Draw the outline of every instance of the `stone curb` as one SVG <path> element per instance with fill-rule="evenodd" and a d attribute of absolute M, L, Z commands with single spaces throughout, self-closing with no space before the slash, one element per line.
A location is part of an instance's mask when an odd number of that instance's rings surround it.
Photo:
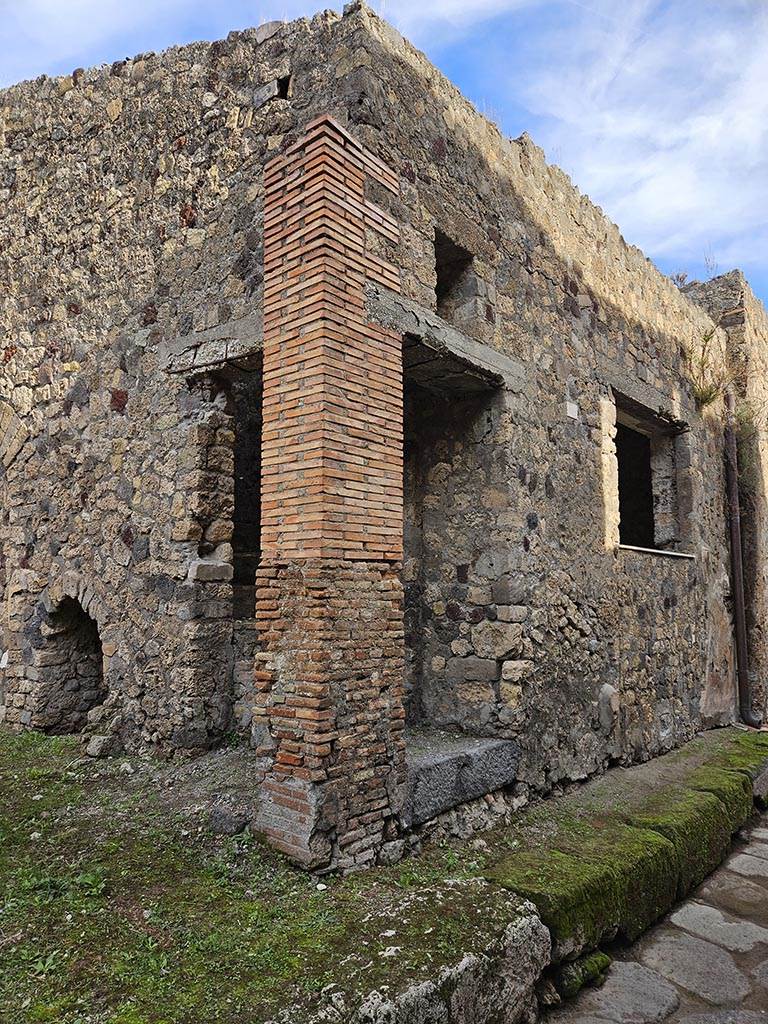
<path fill-rule="evenodd" d="M 675 872 L 664 877 L 665 885 L 653 887 L 652 880 L 658 864 L 647 852 L 630 862 L 618 881 L 650 900 L 633 922 L 620 921 L 599 932 L 576 934 L 568 944 L 551 925 L 550 908 L 542 894 L 503 881 L 498 875 L 487 876 L 488 898 L 496 887 L 527 899 L 519 904 L 523 915 L 510 923 L 501 935 L 492 936 L 484 952 L 465 955 L 454 963 L 435 967 L 435 979 L 412 984 L 399 993 L 385 986 L 356 997 L 335 984 L 321 993 L 322 1006 L 289 1007 L 268 1024 L 419 1024 L 449 1020 L 454 1024 L 531 1023 L 542 1006 L 560 1002 L 560 996 L 570 998 L 605 969 L 605 957 L 591 970 L 600 943 L 614 937 L 620 928 L 629 928 L 629 936 L 635 940 L 726 859 L 732 835 L 750 819 L 755 804 L 763 808 L 768 790 L 768 753 L 750 765 L 716 763 L 732 751 L 722 751 L 711 762 L 693 770 L 685 788 L 690 798 L 688 828 L 696 841 L 685 846 L 666 828 L 663 812 L 653 824 L 651 811 L 630 814 L 625 829 L 652 836 L 658 850 L 679 854 L 671 860 Z M 617 881 L 603 860 L 583 888 L 587 899 L 602 890 L 616 888 Z M 716 824 L 714 832 L 721 840 L 708 849 L 711 856 L 696 858 L 695 852 L 712 829 L 707 823 L 714 813 Z"/>

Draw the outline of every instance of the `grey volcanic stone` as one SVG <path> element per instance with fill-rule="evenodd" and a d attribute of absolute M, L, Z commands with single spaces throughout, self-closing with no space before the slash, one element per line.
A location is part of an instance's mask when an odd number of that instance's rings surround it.
<path fill-rule="evenodd" d="M 208 826 L 212 832 L 222 835 L 236 835 L 245 830 L 249 820 L 248 815 L 240 810 L 221 804 L 217 804 L 212 807 L 209 813 Z"/>
<path fill-rule="evenodd" d="M 753 856 L 748 853 L 739 853 L 733 857 L 726 863 L 726 867 L 730 870 L 742 875 L 760 878 L 768 878 L 768 860 L 758 857 Z"/>
<path fill-rule="evenodd" d="M 447 662 L 446 677 L 450 682 L 468 682 L 491 681 L 496 679 L 498 675 L 498 669 L 496 661 L 491 659 L 471 656 L 467 657 L 453 657 Z"/>
<path fill-rule="evenodd" d="M 766 959 L 754 969 L 753 974 L 758 983 L 759 984 L 768 991 L 768 959 Z"/>
<path fill-rule="evenodd" d="M 378 863 L 382 865 L 391 865 L 397 863 L 404 856 L 406 845 L 405 840 L 401 839 L 384 843 L 381 848 L 378 855 Z"/>
<path fill-rule="evenodd" d="M 600 989 L 583 989 L 576 1003 L 565 1006 L 550 1017 L 551 1024 L 601 1024 L 608 1021 L 617 1024 L 659 1024 L 667 1019 L 679 1006 L 679 997 L 674 987 L 652 970 L 637 963 L 616 961 L 610 968 L 605 984 Z"/>
<path fill-rule="evenodd" d="M 694 901 L 688 901 L 670 919 L 673 924 L 732 951 L 747 952 L 760 943 L 768 943 L 768 929 L 753 923 L 740 920 L 729 920 L 719 909 Z"/>
<path fill-rule="evenodd" d="M 768 920 L 768 891 L 762 886 L 728 870 L 721 869 L 713 876 L 696 892 L 697 900 L 713 903 L 737 916 L 755 917 L 759 920 Z"/>
<path fill-rule="evenodd" d="M 86 752 L 87 756 L 96 758 L 107 757 L 119 751 L 119 743 L 115 736 L 99 735 L 92 735 L 88 741 L 86 748 Z"/>
<path fill-rule="evenodd" d="M 768 859 L 768 843 L 756 839 L 756 837 L 749 837 L 748 855 L 758 857 L 764 859 Z"/>
<path fill-rule="evenodd" d="M 744 998 L 751 992 L 751 986 L 747 978 L 737 967 L 731 955 L 726 951 L 711 943 L 689 935 L 674 927 L 662 926 L 653 935 L 649 941 L 642 943 L 639 957 L 643 963 L 676 984 L 715 1005 L 731 1003 Z"/>
<path fill-rule="evenodd" d="M 712 1013 L 697 1013 L 680 1019 L 678 1024 L 764 1024 L 768 1018 L 767 1014 L 741 1009 L 719 1011 Z"/>
<path fill-rule="evenodd" d="M 756 798 L 764 804 L 768 799 L 768 767 L 761 770 L 753 782 L 753 792 Z"/>
<path fill-rule="evenodd" d="M 428 821 L 444 811 L 514 783 L 519 759 L 519 749 L 516 743 L 504 740 L 478 739 L 441 733 L 420 733 L 415 741 L 408 744 L 408 760 L 407 793 L 404 817 L 407 824 L 416 825 Z"/>

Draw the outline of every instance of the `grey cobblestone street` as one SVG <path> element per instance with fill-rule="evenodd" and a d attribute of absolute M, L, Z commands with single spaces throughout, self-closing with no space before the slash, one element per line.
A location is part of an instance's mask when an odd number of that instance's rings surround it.
<path fill-rule="evenodd" d="M 573 1002 L 551 1015 L 549 1024 L 661 1024 L 768 1024 L 768 814 L 744 833 L 728 860 L 672 913 L 615 961 L 602 988 L 583 990 Z"/>

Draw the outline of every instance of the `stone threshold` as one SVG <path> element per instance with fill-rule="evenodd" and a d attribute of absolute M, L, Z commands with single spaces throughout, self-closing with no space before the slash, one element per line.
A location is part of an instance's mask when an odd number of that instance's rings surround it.
<path fill-rule="evenodd" d="M 429 822 L 448 810 L 515 784 L 520 757 L 518 744 L 510 740 L 476 737 L 430 728 L 406 729 L 406 754 L 408 767 L 405 804 L 402 819 L 405 828 L 412 828 Z"/>

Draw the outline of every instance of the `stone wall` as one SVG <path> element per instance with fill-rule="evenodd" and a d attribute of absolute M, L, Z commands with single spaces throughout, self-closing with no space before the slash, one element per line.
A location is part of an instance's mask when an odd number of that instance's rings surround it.
<path fill-rule="evenodd" d="M 510 727 L 516 716 L 523 677 L 534 665 L 523 658 L 523 624 L 529 614 L 503 551 L 507 538 L 510 476 L 517 470 L 508 457 L 511 452 L 503 398 L 493 392 L 450 398 L 415 390 L 406 411 L 407 544 L 405 570 L 409 577 L 406 594 L 409 649 L 413 651 L 411 687 L 411 718 L 423 724 L 459 729 L 482 735 Z"/>
<path fill-rule="evenodd" d="M 250 359 L 261 349 L 262 214 L 263 164 L 293 126 L 313 116 L 306 108 L 334 16 L 282 26 L 275 24 L 232 36 L 227 42 L 173 49 L 54 80 L 44 78 L 0 92 L 0 186 L 2 253 L 0 257 L 0 434 L 2 441 L 0 548 L 4 577 L 5 718 L 14 725 L 30 724 L 33 627 L 44 611 L 46 593 L 74 572 L 104 609 L 99 624 L 110 694 L 91 730 L 116 735 L 124 745 L 172 752 L 217 743 L 230 726 L 232 695 L 232 415 L 214 375 Z M 309 90 L 295 103 L 285 95 L 292 68 Z"/>
<path fill-rule="evenodd" d="M 108 696 L 88 728 L 127 746 L 171 752 L 215 744 L 234 726 L 283 769 L 272 777 L 272 809 L 298 810 L 316 824 L 283 838 L 315 859 L 333 854 L 363 863 L 396 822 L 402 767 L 399 483 L 400 431 L 395 346 L 415 331 L 458 341 L 465 362 L 518 368 L 480 399 L 458 391 L 411 420 L 421 463 L 410 475 L 406 561 L 412 685 L 431 722 L 518 740 L 522 751 L 520 783 L 540 790 L 599 771 L 612 761 L 644 760 L 683 741 L 702 725 L 732 720 L 735 696 L 722 452 L 722 403 L 698 408 L 684 354 L 714 327 L 715 351 L 725 346 L 725 330 L 659 273 L 526 137 L 507 141 L 413 48 L 364 6 L 352 5 L 342 18 L 328 13 L 51 80 L 45 78 L 0 92 L 0 456 L 0 582 L 4 582 L 5 718 L 14 725 L 30 724 L 36 626 L 70 590 L 87 595 L 100 631 Z M 306 499 L 306 431 L 291 432 L 275 410 L 282 361 L 279 344 L 265 368 L 265 451 L 261 493 L 262 597 L 258 635 L 235 626 L 232 583 L 238 535 L 237 446 L 226 375 L 252 367 L 262 347 L 264 303 L 264 173 L 294 155 L 310 124 L 330 116 L 362 163 L 344 185 L 356 190 L 341 269 L 352 277 L 353 324 L 320 312 L 322 359 L 334 367 L 333 382 L 303 365 L 301 329 L 291 356 L 296 415 L 303 416 L 324 387 L 325 462 L 343 466 L 337 509 Z M 619 548 L 615 431 L 617 399 L 676 432 L 674 469 L 666 474 L 668 556 Z M 297 605 L 337 591 L 339 606 L 322 624 L 321 681 L 291 663 L 310 654 Z M 311 716 L 329 711 L 344 733 L 291 734 L 279 724 L 281 691 Z M 398 312 L 376 319 L 360 303 L 364 281 L 403 298 Z M 455 290 L 437 297 L 438 272 L 449 241 L 464 252 Z M 386 710 L 384 724 L 346 703 L 350 687 Z M 351 469 L 375 440 L 377 458 L 365 467 L 362 501 Z M 360 399 L 339 417 L 331 399 L 334 386 Z M 354 682 L 336 656 L 345 648 L 361 660 Z M 388 384 L 366 387 L 381 370 L 375 352 L 387 351 Z M 342 614 L 362 588 L 366 595 L 359 620 Z M 329 265 L 322 286 L 340 287 L 338 268 Z M 251 693 L 247 682 L 251 657 L 259 666 Z M 752 638 L 763 644 L 756 611 Z"/>
<path fill-rule="evenodd" d="M 705 282 L 693 282 L 684 288 L 685 293 L 704 308 L 727 334 L 729 354 L 724 380 L 733 388 L 737 398 L 737 428 L 741 508 L 745 566 L 745 592 L 747 608 L 751 681 L 755 708 L 768 716 L 768 577 L 768 316 L 763 306 L 755 297 L 741 271 L 734 271 Z"/>
<path fill-rule="evenodd" d="M 455 528 L 449 515 L 434 525 L 445 560 L 432 571 L 422 613 L 428 629 L 451 637 L 457 621 L 465 623 L 460 653 L 429 662 L 432 691 L 450 701 L 455 679 L 482 699 L 456 713 L 477 730 L 520 738 L 527 754 L 524 771 L 539 788 L 598 770 L 611 759 L 646 758 L 687 738 L 704 722 L 726 721 L 733 715 L 734 677 L 730 619 L 725 604 L 729 591 L 720 406 L 701 414 L 687 376 L 683 348 L 712 328 L 711 320 L 656 270 L 556 168 L 551 168 L 528 138 L 506 141 L 424 59 L 382 22 L 363 12 L 369 33 L 359 35 L 359 78 L 378 115 L 349 113 L 362 139 L 401 173 L 401 192 L 395 209 L 405 243 L 401 250 L 401 292 L 420 306 L 436 310 L 435 229 L 474 254 L 475 292 L 485 296 L 483 315 L 455 326 L 525 365 L 526 380 L 518 392 L 504 387 L 497 423 L 483 445 L 469 445 L 475 465 L 473 516 L 487 517 L 486 544 L 463 562 L 451 557 Z M 615 457 L 604 411 L 617 394 L 685 426 L 685 442 L 679 460 L 681 543 L 690 560 L 617 550 L 610 521 L 618 511 L 604 475 L 604 461 Z M 456 600 L 457 569 L 465 576 L 463 600 Z M 445 429 L 447 446 L 452 428 L 437 417 L 431 430 Z M 499 626 L 498 610 L 522 622 Z M 522 634 L 502 652 L 513 625 Z M 462 473 L 460 454 L 446 474 Z M 413 104 L 398 104 L 397 96 L 418 96 Z"/>

